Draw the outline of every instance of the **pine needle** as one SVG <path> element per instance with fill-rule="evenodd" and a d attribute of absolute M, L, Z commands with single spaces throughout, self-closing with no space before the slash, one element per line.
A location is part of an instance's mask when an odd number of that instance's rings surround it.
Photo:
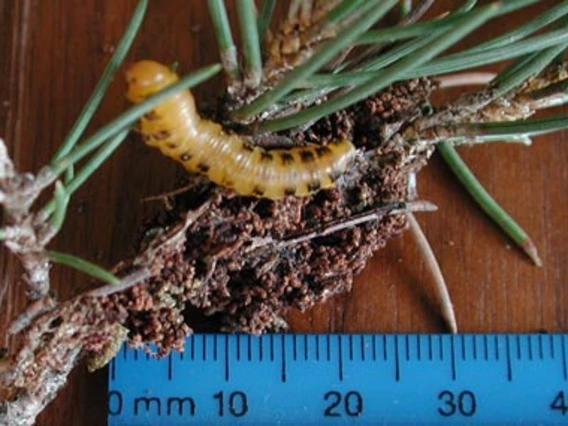
<path fill-rule="evenodd" d="M 130 129 L 127 128 L 108 141 L 81 169 L 73 179 L 67 183 L 64 189 L 66 196 L 69 197 L 96 171 L 121 144 L 129 133 Z M 56 199 L 53 199 L 42 209 L 40 214 L 48 217 L 53 213 L 56 208 Z"/>
<path fill-rule="evenodd" d="M 413 70 L 401 76 L 402 79 L 416 78 L 453 72 L 502 61 L 545 49 L 556 45 L 560 45 L 568 42 L 568 33 L 565 29 L 549 31 L 548 33 L 502 47 L 493 48 L 480 51 L 467 51 L 458 53 L 434 60 L 428 64 Z"/>
<path fill-rule="evenodd" d="M 79 116 L 61 145 L 52 158 L 51 163 L 56 162 L 69 153 L 77 143 L 99 106 L 117 70 L 120 68 L 141 25 L 147 9 L 148 4 L 148 0 L 140 0 L 125 31 L 95 88 L 91 96 L 85 105 Z M 71 170 L 68 178 L 73 176 Z"/>
<path fill-rule="evenodd" d="M 492 39 L 473 48 L 469 51 L 480 51 L 498 47 L 507 46 L 517 41 L 558 20 L 562 17 L 568 14 L 568 3 L 562 2 L 559 4 L 544 12 L 540 15 L 529 20 L 526 24 L 522 25 L 507 33 L 498 37 Z"/>
<path fill-rule="evenodd" d="M 263 0 L 261 9 L 258 18 L 257 23 L 258 33 L 261 40 L 265 38 L 269 29 L 273 14 L 276 3 L 276 0 Z"/>
<path fill-rule="evenodd" d="M 218 46 L 219 47 L 220 57 L 223 68 L 230 81 L 236 81 L 240 76 L 237 55 L 237 51 L 232 37 L 230 24 L 224 2 L 223 0 L 208 0 L 209 13 L 213 24 Z"/>
<path fill-rule="evenodd" d="M 490 72 L 462 72 L 464 73 L 446 75 L 436 78 L 436 80 L 440 89 L 445 88 L 459 87 L 471 85 L 486 85 L 496 78 L 497 74 Z"/>
<path fill-rule="evenodd" d="M 247 87 L 256 88 L 260 83 L 262 72 L 262 65 L 258 27 L 256 23 L 256 12 L 254 0 L 239 0 L 237 3 L 237 9 L 242 41 L 242 46 L 245 62 L 245 83 Z"/>
<path fill-rule="evenodd" d="M 438 35 L 433 35 L 430 43 L 417 50 L 411 55 L 384 69 L 376 76 L 350 91 L 319 105 L 308 108 L 296 114 L 273 120 L 262 122 L 259 127 L 264 131 L 278 131 L 300 126 L 308 122 L 316 120 L 353 104 L 379 91 L 400 78 L 400 75 L 426 62 L 461 39 L 495 15 L 500 9 L 500 3 L 495 3 L 475 10 L 462 17 L 453 28 Z"/>
<path fill-rule="evenodd" d="M 396 80 L 402 80 L 443 74 L 465 70 L 479 66 L 495 63 L 536 52 L 540 54 L 543 50 L 556 47 L 558 52 L 563 50 L 568 42 L 568 32 L 564 29 L 549 32 L 549 33 L 503 47 L 493 48 L 481 51 L 466 51 L 433 60 L 428 64 L 403 70 L 399 73 Z M 433 42 L 431 38 L 419 38 L 399 47 L 368 64 L 367 67 L 373 67 L 374 71 L 356 71 L 337 74 L 320 74 L 310 77 L 304 87 L 316 88 L 321 87 L 340 87 L 361 84 L 384 76 L 385 70 L 381 69 L 385 64 L 392 62 L 391 58 L 397 59 L 404 58 L 410 52 L 414 53 L 414 47 Z M 523 60 L 507 72 L 520 71 L 531 61 L 533 57 L 523 59 Z M 401 51 L 403 55 L 398 54 Z"/>
<path fill-rule="evenodd" d="M 53 217 L 50 224 L 52 229 L 51 231 L 53 235 L 57 234 L 63 225 L 70 197 L 66 192 L 61 182 L 57 181 L 55 185 L 55 193 L 54 212 Z"/>
<path fill-rule="evenodd" d="M 448 142 L 481 142 L 487 142 L 519 139 L 559 131 L 568 128 L 568 116 L 563 114 L 537 119 L 522 120 L 510 122 L 491 122 L 458 124 L 453 127 L 455 135 L 455 141 L 453 136 Z"/>
<path fill-rule="evenodd" d="M 323 66 L 346 47 L 384 15 L 396 4 L 397 0 L 386 0 L 379 2 L 376 0 L 368 0 L 362 8 L 368 12 L 364 17 L 343 32 L 341 37 L 336 38 L 322 44 L 311 58 L 304 63 L 297 67 L 291 72 L 273 89 L 263 94 L 247 106 L 234 112 L 233 117 L 238 120 L 242 120 L 255 115 L 263 111 L 270 106 L 274 104 L 296 88 L 298 83 L 315 72 Z"/>
<path fill-rule="evenodd" d="M 124 130 L 153 108 L 179 91 L 190 88 L 207 80 L 216 74 L 221 70 L 221 66 L 217 65 L 211 65 L 188 75 L 182 78 L 176 83 L 149 97 L 142 102 L 132 107 L 101 128 L 79 145 L 66 156 L 51 164 L 52 171 L 56 174 L 60 174 L 68 167 L 74 164 L 82 159 L 106 141 Z"/>
<path fill-rule="evenodd" d="M 458 328 L 452 301 L 446 283 L 439 265 L 432 249 L 425 235 L 418 222 L 412 213 L 407 213 L 407 217 L 411 232 L 416 242 L 421 253 L 427 268 L 430 272 L 435 286 L 436 294 L 441 310 L 442 316 L 452 333 L 457 334 Z"/>
<path fill-rule="evenodd" d="M 523 67 L 517 69 L 513 72 L 508 73 L 507 77 L 498 80 L 497 84 L 492 85 L 493 89 L 492 94 L 494 99 L 501 97 L 522 84 L 532 77 L 533 77 L 539 74 L 562 52 L 568 47 L 568 43 L 564 43 L 556 46 L 551 47 L 535 54 L 525 63 Z"/>
<path fill-rule="evenodd" d="M 110 284 L 118 284 L 122 281 L 113 274 L 102 268 L 88 261 L 70 254 L 53 251 L 47 251 L 46 253 L 48 258 L 53 262 L 65 265 L 82 272 L 95 278 Z"/>
<path fill-rule="evenodd" d="M 448 142 L 442 142 L 437 145 L 437 149 L 458 179 L 477 203 L 500 228 L 526 253 L 537 266 L 543 266 L 535 245 L 530 237 L 524 230 L 494 199 L 486 190 L 467 166 L 453 147 Z"/>
<path fill-rule="evenodd" d="M 436 30 L 443 30 L 449 28 L 464 15 L 456 12 L 444 18 L 412 24 L 400 27 L 384 28 L 368 31 L 358 38 L 355 44 L 359 45 L 383 43 L 386 42 L 393 42 L 405 39 L 417 37 L 428 34 Z"/>

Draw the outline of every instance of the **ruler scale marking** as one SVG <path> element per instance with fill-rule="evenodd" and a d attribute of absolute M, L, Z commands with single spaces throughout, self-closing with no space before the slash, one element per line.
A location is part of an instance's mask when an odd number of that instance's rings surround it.
<path fill-rule="evenodd" d="M 343 381 L 344 376 L 342 375 L 344 374 L 343 367 L 343 353 L 342 336 L 338 334 L 337 338 L 338 364 L 338 373 L 339 381 Z"/>
<path fill-rule="evenodd" d="M 286 382 L 287 373 L 286 368 L 286 351 L 285 340 L 284 342 L 285 337 L 283 333 L 281 336 L 281 380 L 282 382 Z"/>
<path fill-rule="evenodd" d="M 256 337 L 240 335 L 195 335 L 186 340 L 186 357 L 172 353 L 161 359 L 147 358 L 147 349 L 122 349 L 109 366 L 108 426 L 153 424 L 172 426 L 210 424 L 339 424 L 414 424 L 566 424 L 568 420 L 568 367 L 566 335 L 389 335 L 297 335 L 284 334 Z"/>
<path fill-rule="evenodd" d="M 506 340 L 506 350 L 507 370 L 507 379 L 509 382 L 512 381 L 512 367 L 510 349 L 510 341 L 509 336 L 505 336 Z"/>
<path fill-rule="evenodd" d="M 252 337 L 249 335 L 247 335 L 247 360 L 250 361 L 252 360 Z"/>
<path fill-rule="evenodd" d="M 564 338 L 564 334 L 563 334 L 560 340 L 560 348 L 562 352 L 562 376 L 564 377 L 564 381 L 568 381 L 568 368 L 566 365 L 566 339 Z"/>
<path fill-rule="evenodd" d="M 419 362 L 421 359 L 421 340 L 420 335 L 416 335 L 416 348 L 417 358 Z"/>
<path fill-rule="evenodd" d="M 454 339 L 450 339 L 450 357 L 451 357 L 450 361 L 451 375 L 452 381 L 455 381 L 457 376 L 456 368 L 455 349 Z"/>
<path fill-rule="evenodd" d="M 395 361 L 395 378 L 396 382 L 400 382 L 400 370 L 399 349 L 399 344 L 398 335 L 394 335 L 394 349 L 395 355 L 394 353 Z"/>
<path fill-rule="evenodd" d="M 474 335 L 472 337 L 472 343 L 473 359 L 476 360 L 478 359 L 477 348 L 477 337 L 478 336 Z"/>
<path fill-rule="evenodd" d="M 225 382 L 228 382 L 230 378 L 229 355 L 230 357 L 229 344 L 229 335 L 225 335 L 225 347 L 224 368 L 224 372 Z"/>
<path fill-rule="evenodd" d="M 113 381 L 116 379 L 116 363 L 115 359 L 112 359 L 110 363 L 110 380 Z"/>

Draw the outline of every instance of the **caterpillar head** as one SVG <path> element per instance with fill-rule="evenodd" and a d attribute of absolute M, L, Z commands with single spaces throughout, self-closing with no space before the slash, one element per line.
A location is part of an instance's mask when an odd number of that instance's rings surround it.
<path fill-rule="evenodd" d="M 134 103 L 138 103 L 142 101 L 147 97 L 172 84 L 178 80 L 178 76 L 168 67 L 157 62 L 149 60 L 142 60 L 131 65 L 126 72 L 126 81 L 128 85 L 127 98 Z"/>

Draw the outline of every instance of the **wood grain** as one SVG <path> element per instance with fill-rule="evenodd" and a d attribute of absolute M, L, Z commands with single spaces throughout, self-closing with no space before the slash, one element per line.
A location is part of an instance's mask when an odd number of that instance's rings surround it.
<path fill-rule="evenodd" d="M 481 181 L 530 233 L 538 247 L 545 266 L 537 268 L 501 234 L 457 184 L 437 155 L 419 176 L 420 196 L 437 204 L 440 212 L 418 215 L 446 276 L 457 312 L 458 323 L 462 332 L 565 332 L 568 326 L 568 238 L 568 133 L 562 132 L 537 139 L 531 148 L 497 144 L 460 150 Z M 136 2 L 132 0 L 0 0 L 0 137 L 4 138 L 20 170 L 36 171 L 48 161 L 83 106 L 128 21 Z M 73 198 L 65 228 L 52 246 L 108 266 L 132 254 L 132 243 L 141 222 L 160 206 L 139 201 L 144 197 L 169 189 L 178 171 L 177 166 L 130 139 Z M 410 235 L 391 241 L 358 278 L 351 293 L 334 299 L 305 313 L 290 312 L 291 330 L 306 332 L 434 332 L 445 331 L 432 292 L 430 279 Z M 152 58 L 165 63 L 179 62 L 181 70 L 188 71 L 217 61 L 216 45 L 204 1 L 167 0 L 151 2 L 147 17 L 128 59 Z M 75 370 L 66 388 L 39 418 L 38 425 L 100 425 L 105 423 L 105 370 L 89 376 L 81 365 Z M 5 335 L 6 324 L 24 305 L 19 265 L 3 250 L 0 254 L 0 275 L 8 287 L 0 311 L 0 335 Z M 496 21 L 464 42 L 468 46 L 515 26 L 554 2 L 548 2 Z M 60 298 L 64 300 L 90 287 L 89 281 L 78 273 L 55 266 L 52 279 Z M 127 106 L 120 77 L 112 85 L 90 129 L 109 121 Z M 198 101 L 212 99 L 220 84 L 219 78 L 197 89 Z M 461 2 L 439 0 L 432 15 Z M 455 95 L 457 91 L 442 94 L 441 101 Z M 233 2 L 229 2 L 232 19 L 234 15 Z"/>

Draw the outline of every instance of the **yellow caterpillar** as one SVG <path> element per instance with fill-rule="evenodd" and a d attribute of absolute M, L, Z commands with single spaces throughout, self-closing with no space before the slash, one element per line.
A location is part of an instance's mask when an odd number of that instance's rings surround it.
<path fill-rule="evenodd" d="M 168 99 L 140 119 L 139 128 L 147 144 L 160 149 L 163 154 L 183 164 L 186 170 L 203 175 L 216 184 L 229 188 L 242 195 L 276 199 L 291 195 L 303 197 L 321 189 L 330 188 L 339 175 L 345 171 L 354 155 L 354 147 L 349 140 L 336 141 L 324 146 L 314 146 L 267 150 L 253 146 L 238 136 L 225 133 L 222 127 L 213 121 L 202 119 L 197 112 L 193 96 L 188 89 Z M 127 98 L 134 103 L 139 103 L 152 94 L 177 81 L 179 77 L 167 67 L 156 62 L 145 60 L 136 63 L 127 70 L 126 77 L 128 87 Z"/>

